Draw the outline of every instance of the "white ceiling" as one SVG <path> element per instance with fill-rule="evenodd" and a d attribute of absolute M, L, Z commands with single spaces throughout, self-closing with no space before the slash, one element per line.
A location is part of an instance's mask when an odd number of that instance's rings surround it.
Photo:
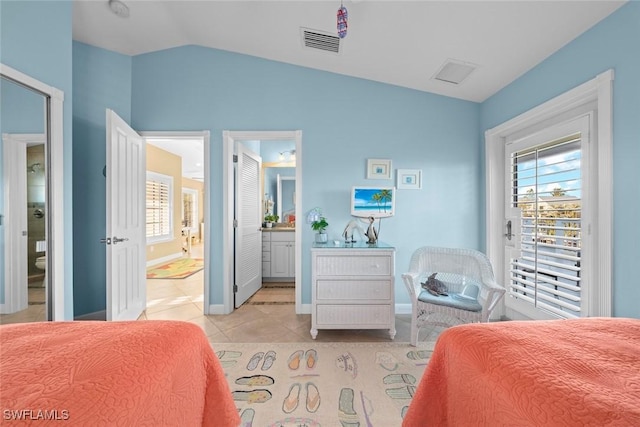
<path fill-rule="evenodd" d="M 130 8 L 130 17 L 123 19 L 112 13 L 106 0 L 75 0 L 73 11 L 73 40 L 129 55 L 135 55 L 183 45 L 200 45 L 381 82 L 481 103 L 565 45 L 622 5 L 624 1 L 603 0 L 525 1 L 521 0 L 503 1 L 401 1 L 343 0 L 348 10 L 348 35 L 342 41 L 341 52 L 337 54 L 303 48 L 300 36 L 300 26 L 336 34 L 336 15 L 341 0 L 305 1 L 259 1 L 175 0 L 171 1 L 123 0 Z M 460 86 L 433 80 L 433 76 L 448 59 L 474 64 L 479 67 Z"/>

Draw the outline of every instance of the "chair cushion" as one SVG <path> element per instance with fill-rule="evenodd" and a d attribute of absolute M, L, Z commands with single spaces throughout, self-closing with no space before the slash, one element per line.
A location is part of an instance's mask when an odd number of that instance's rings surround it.
<path fill-rule="evenodd" d="M 436 296 L 425 290 L 421 291 L 417 299 L 423 302 L 437 305 L 441 305 L 473 312 L 477 312 L 482 311 L 482 307 L 478 302 L 476 298 L 471 296 L 472 295 L 477 296 L 479 290 L 476 285 L 468 284 L 461 294 L 451 293 L 447 296 L 442 295 Z"/>

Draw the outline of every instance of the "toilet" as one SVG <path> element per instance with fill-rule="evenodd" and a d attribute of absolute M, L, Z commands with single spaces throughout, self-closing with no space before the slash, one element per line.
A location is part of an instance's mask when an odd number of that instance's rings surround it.
<path fill-rule="evenodd" d="M 40 269 L 38 270 L 46 271 L 46 266 L 47 262 L 46 259 L 46 255 L 37 258 L 35 264 L 36 268 Z M 46 272 L 45 274 L 45 278 L 43 282 L 42 287 L 46 287 Z"/>

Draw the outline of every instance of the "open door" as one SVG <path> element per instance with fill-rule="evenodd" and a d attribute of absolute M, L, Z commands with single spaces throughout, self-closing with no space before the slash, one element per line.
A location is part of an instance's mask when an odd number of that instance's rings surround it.
<path fill-rule="evenodd" d="M 28 270 L 27 261 L 28 255 L 27 244 L 28 240 L 27 207 L 27 178 L 26 174 L 27 158 L 27 145 L 25 140 L 20 140 L 9 134 L 3 134 L 3 162 L 2 169 L 5 186 L 4 191 L 4 199 L 5 217 L 0 216 L 0 231 L 4 231 L 0 238 L 0 245 L 4 241 L 5 248 L 4 255 L 4 272 L 5 300 L 0 313 L 15 313 L 28 308 Z"/>
<path fill-rule="evenodd" d="M 259 155 L 245 148 L 242 144 L 237 145 L 236 192 L 235 265 L 235 308 L 239 307 L 250 297 L 262 287 L 262 234 L 261 227 L 262 223 L 260 206 L 261 200 L 261 159 Z"/>
<path fill-rule="evenodd" d="M 127 123 L 111 110 L 106 110 L 106 146 L 107 150 L 106 181 L 107 214 L 106 219 L 106 237 L 103 241 L 107 244 L 106 293 L 106 320 L 136 320 L 146 308 L 146 289 L 145 264 L 146 252 L 145 211 L 146 153 L 143 139 Z"/>

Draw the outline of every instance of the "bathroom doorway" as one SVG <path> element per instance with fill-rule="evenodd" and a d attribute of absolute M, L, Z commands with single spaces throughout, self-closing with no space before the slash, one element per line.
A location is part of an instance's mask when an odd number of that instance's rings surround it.
<path fill-rule="evenodd" d="M 233 311 L 234 305 L 235 270 L 237 261 L 235 257 L 236 246 L 234 237 L 235 225 L 235 175 L 234 156 L 238 144 L 247 143 L 255 147 L 256 144 L 267 149 L 270 144 L 276 144 L 284 142 L 293 143 L 293 148 L 282 149 L 277 152 L 279 157 L 280 153 L 284 155 L 295 156 L 295 189 L 294 193 L 295 203 L 292 212 L 288 212 L 288 217 L 292 219 L 292 225 L 287 232 L 293 234 L 293 242 L 282 242 L 282 247 L 289 243 L 289 248 L 282 250 L 293 254 L 294 261 L 290 273 L 282 273 L 293 278 L 296 313 L 302 313 L 306 311 L 301 302 L 302 298 L 301 281 L 301 230 L 299 226 L 295 226 L 295 221 L 301 217 L 302 173 L 301 153 L 302 131 L 251 131 L 245 132 L 223 131 L 223 198 L 226 208 L 223 215 L 224 234 L 223 239 L 223 258 L 226 263 L 223 273 L 223 283 L 229 284 L 223 287 L 223 305 L 218 314 L 227 314 Z M 260 191 L 262 200 L 261 212 L 263 217 L 270 192 L 263 187 Z M 278 219 L 280 228 L 289 226 L 282 223 L 284 219 L 284 211 L 282 217 Z M 266 245 L 266 241 L 262 240 L 261 248 Z M 265 157 L 265 163 L 269 163 L 269 158 Z M 275 162 L 282 161 L 278 158 L 274 158 Z M 277 195 L 273 194 L 271 202 Z M 260 154 L 264 151 L 259 148 Z M 273 209 L 274 214 L 278 211 Z"/>
<path fill-rule="evenodd" d="M 65 320 L 65 286 L 64 277 L 65 269 L 64 200 L 64 173 L 63 112 L 64 93 L 59 90 L 15 69 L 0 63 L 0 131 L 2 135 L 0 153 L 0 272 L 0 324 L 33 320 L 21 318 L 23 309 L 28 306 L 27 277 L 27 240 L 26 217 L 23 213 L 26 209 L 26 202 L 15 203 L 21 194 L 26 200 L 26 178 L 22 179 L 26 171 L 26 151 L 19 145 L 5 142 L 5 137 L 13 135 L 44 135 L 45 153 L 44 172 L 45 180 L 44 191 L 45 209 L 44 213 L 46 236 L 44 252 L 49 255 L 45 260 L 45 289 L 44 320 Z M 34 173 L 41 168 L 34 168 Z M 19 182 L 22 187 L 15 187 Z"/>
<path fill-rule="evenodd" d="M 46 170 L 45 134 L 12 134 L 5 133 L 2 138 L 7 187 L 5 189 L 9 202 L 6 207 L 11 218 L 4 237 L 9 244 L 11 252 L 5 259 L 8 266 L 5 285 L 12 286 L 19 295 L 17 302 L 8 313 L 0 314 L 0 324 L 11 323 L 38 322 L 48 320 L 47 312 L 46 249 L 47 210 L 46 205 L 46 189 L 47 185 Z"/>

